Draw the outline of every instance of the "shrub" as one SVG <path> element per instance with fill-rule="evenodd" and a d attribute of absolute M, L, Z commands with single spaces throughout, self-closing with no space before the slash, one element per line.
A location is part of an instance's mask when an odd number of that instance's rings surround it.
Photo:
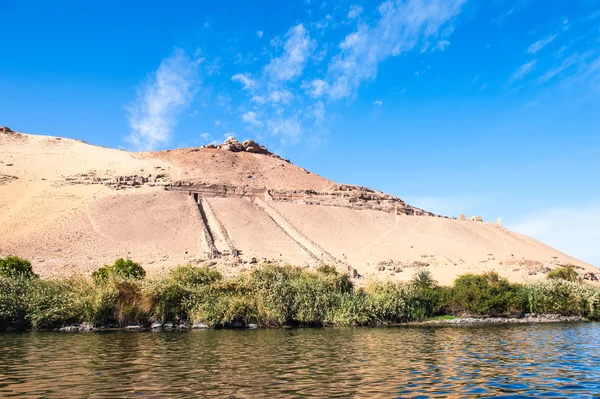
<path fill-rule="evenodd" d="M 456 279 L 452 291 L 451 306 L 453 313 L 462 312 L 475 315 L 485 315 L 494 316 L 523 313 L 526 305 L 526 301 L 521 289 L 521 285 L 509 283 L 505 278 L 501 278 L 496 272 L 489 272 L 481 275 L 469 274 L 463 275 Z"/>
<path fill-rule="evenodd" d="M 27 319 L 33 329 L 52 329 L 62 327 L 74 323 L 80 323 L 86 316 L 87 305 L 86 300 L 89 291 L 84 289 L 83 292 L 78 291 L 81 286 L 80 282 L 73 279 L 66 279 L 64 280 L 35 280 L 31 285 L 24 299 L 27 307 Z"/>
<path fill-rule="evenodd" d="M 92 273 L 92 279 L 97 284 L 105 283 L 109 278 L 112 275 L 124 278 L 139 279 L 143 279 L 146 274 L 145 270 L 138 264 L 129 259 L 125 260 L 119 257 L 113 265 L 105 265 Z"/>
<path fill-rule="evenodd" d="M 268 326 L 289 326 L 294 325 L 294 310 L 296 291 L 296 287 L 292 284 L 292 280 L 300 274 L 300 269 L 290 266 L 280 266 L 266 265 L 251 271 L 249 279 L 249 285 L 256 296 L 256 301 L 261 324 Z"/>
<path fill-rule="evenodd" d="M 356 292 L 348 292 L 340 294 L 337 302 L 335 305 L 327 315 L 325 322 L 328 324 L 336 326 L 358 326 L 371 324 L 372 320 L 367 303 L 367 296 L 361 289 Z"/>
<path fill-rule="evenodd" d="M 21 275 L 27 278 L 33 278 L 38 276 L 33 272 L 31 264 L 29 261 L 22 259 L 16 256 L 10 255 L 4 258 L 0 258 L 0 276 L 9 276 Z"/>
<path fill-rule="evenodd" d="M 404 291 L 404 285 L 389 281 L 384 283 L 372 282 L 365 287 L 365 293 L 367 294 L 366 301 L 367 308 L 371 318 L 377 323 L 394 323 L 406 321 L 406 304 L 405 300 L 406 294 Z"/>
<path fill-rule="evenodd" d="M 18 330 L 28 328 L 27 315 L 27 307 L 24 299 L 30 291 L 31 281 L 29 278 L 20 275 L 9 277 L 0 275 L 0 330 L 16 329 Z"/>
<path fill-rule="evenodd" d="M 216 269 L 212 269 L 206 266 L 200 267 L 195 267 L 191 265 L 187 265 L 185 266 L 180 266 L 172 270 L 169 275 L 169 278 L 182 284 L 188 286 L 192 286 L 209 285 L 222 279 L 221 273 Z"/>
<path fill-rule="evenodd" d="M 557 268 L 548 272 L 547 277 L 550 279 L 560 279 L 572 282 L 578 281 L 579 277 L 577 272 L 573 266 L 568 265 L 566 266 Z"/>
<path fill-rule="evenodd" d="M 564 315 L 575 315 L 595 320 L 600 319 L 600 291 L 589 286 L 582 284 L 561 279 L 556 279 L 552 280 L 540 281 L 523 287 L 527 300 L 528 311 L 536 313 L 556 313 Z"/>

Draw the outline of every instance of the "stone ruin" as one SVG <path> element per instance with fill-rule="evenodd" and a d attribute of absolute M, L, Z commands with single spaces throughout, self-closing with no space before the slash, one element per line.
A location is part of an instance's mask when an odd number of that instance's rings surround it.
<path fill-rule="evenodd" d="M 483 220 L 482 216 L 472 216 L 469 220 L 465 214 L 461 214 L 458 216 L 458 220 L 463 221 L 467 221 L 467 220 L 479 222 L 483 222 Z"/>

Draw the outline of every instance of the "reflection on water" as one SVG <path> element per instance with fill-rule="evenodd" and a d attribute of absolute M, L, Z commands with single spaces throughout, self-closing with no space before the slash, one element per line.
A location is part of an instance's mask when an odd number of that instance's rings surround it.
<path fill-rule="evenodd" d="M 552 325 L 461 327 L 425 327 L 215 331 L 204 331 L 177 333 L 136 333 L 132 332 L 75 334 L 43 333 L 11 334 L 0 335 L 0 397 L 103 398 L 131 397 L 174 398 L 205 397 L 274 398 L 294 396 L 300 397 L 423 398 L 450 397 L 598 397 L 600 393 L 600 324 L 575 324 L 571 325 Z"/>

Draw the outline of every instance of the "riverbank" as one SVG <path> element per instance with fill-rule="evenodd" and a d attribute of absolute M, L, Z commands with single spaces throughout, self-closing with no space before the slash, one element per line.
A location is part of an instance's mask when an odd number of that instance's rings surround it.
<path fill-rule="evenodd" d="M 427 320 L 385 325 L 385 327 L 412 326 L 434 326 L 438 325 L 451 326 L 480 325 L 503 325 L 526 324 L 567 323 L 587 322 L 588 320 L 578 316 L 566 316 L 554 314 L 548 315 L 526 315 L 522 317 L 454 317 L 446 319 L 431 319 Z M 96 327 L 88 323 L 83 323 L 79 325 L 71 325 L 52 330 L 56 332 L 72 333 L 77 332 L 114 332 L 118 331 L 147 332 L 149 331 L 156 332 L 190 331 L 207 330 L 211 327 L 201 322 L 192 324 L 186 323 L 154 323 L 150 326 L 136 325 L 130 325 L 123 328 L 115 325 L 109 326 Z M 229 326 L 229 329 L 256 329 L 261 328 L 255 324 L 244 325 L 239 324 L 237 325 Z"/>
<path fill-rule="evenodd" d="M 121 260 L 97 270 L 91 278 L 40 279 L 23 266 L 18 273 L 0 276 L 0 331 L 51 330 L 72 331 L 117 328 L 131 330 L 160 329 L 225 328 L 312 327 L 333 326 L 383 326 L 413 322 L 437 324 L 544 322 L 543 318 L 531 317 L 531 314 L 553 314 L 560 318 L 600 320 L 600 290 L 582 283 L 560 279 L 540 281 L 532 284 L 513 284 L 493 273 L 462 275 L 450 286 L 439 286 L 426 270 L 420 270 L 409 283 L 370 281 L 358 287 L 348 275 L 327 266 L 312 269 L 266 264 L 233 278 L 225 278 L 215 269 L 184 266 L 176 268 L 167 277 L 147 279 L 144 270 L 132 261 Z"/>

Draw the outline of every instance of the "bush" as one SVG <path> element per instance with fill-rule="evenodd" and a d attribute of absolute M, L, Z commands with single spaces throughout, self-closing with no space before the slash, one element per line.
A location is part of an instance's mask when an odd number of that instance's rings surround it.
<path fill-rule="evenodd" d="M 579 276 L 577 272 L 573 266 L 568 265 L 566 266 L 557 268 L 548 272 L 547 277 L 550 279 L 560 279 L 572 282 L 579 281 Z"/>
<path fill-rule="evenodd" d="M 33 329 L 42 329 L 44 330 L 58 328 L 75 323 L 79 324 L 84 320 L 90 304 L 86 302 L 90 292 L 81 282 L 74 279 L 66 279 L 64 280 L 35 280 L 31 285 L 24 299 L 27 307 L 27 320 Z"/>
<path fill-rule="evenodd" d="M 535 313 L 555 313 L 563 315 L 575 315 L 595 320 L 600 319 L 600 292 L 596 289 L 579 283 L 567 281 L 562 279 L 553 279 L 555 280 L 540 281 L 523 287 L 527 300 L 528 311 Z"/>
<path fill-rule="evenodd" d="M 216 269 L 212 269 L 206 266 L 200 267 L 195 267 L 191 265 L 187 265 L 185 266 L 180 266 L 172 270 L 169 275 L 169 278 L 182 284 L 188 286 L 196 286 L 209 285 L 222 279 L 221 273 Z"/>
<path fill-rule="evenodd" d="M 502 316 L 527 312 L 575 315 L 596 320 L 600 320 L 600 291 L 587 285 L 562 279 L 552 279 L 526 285 L 512 284 L 495 273 L 480 275 L 469 274 L 460 276 L 452 287 L 436 286 L 429 273 L 418 273 L 411 283 L 371 282 L 360 288 L 355 288 L 347 275 L 328 267 L 320 267 L 315 271 L 289 266 L 266 265 L 234 278 L 224 278 L 214 269 L 184 266 L 174 269 L 168 276 L 148 280 L 140 279 L 141 273 L 121 272 L 132 269 L 129 265 L 121 269 L 114 265 L 103 268 L 107 275 L 93 285 L 88 280 L 75 278 L 47 280 L 32 278 L 26 273 L 10 273 L 0 276 L 0 330 L 51 329 L 87 321 L 96 325 L 117 324 L 123 326 L 131 324 L 147 324 L 153 321 L 173 322 L 184 321 L 201 321 L 213 327 L 238 327 L 253 323 L 263 326 L 315 326 L 328 325 L 343 326 L 387 324 L 421 320 L 438 315 L 462 313 L 486 316 Z"/>
<path fill-rule="evenodd" d="M 523 313 L 526 306 L 526 300 L 521 289 L 521 285 L 509 283 L 505 278 L 501 278 L 496 272 L 489 272 L 481 275 L 469 274 L 463 275 L 457 278 L 452 289 L 451 308 L 454 314 L 459 313 L 466 313 L 475 315 L 498 316 Z"/>
<path fill-rule="evenodd" d="M 373 282 L 367 285 L 364 292 L 367 294 L 366 301 L 367 308 L 371 319 L 378 324 L 396 323 L 406 321 L 406 304 L 405 300 L 406 294 L 404 285 L 389 281 L 384 283 Z"/>
<path fill-rule="evenodd" d="M 5 276 L 0 276 L 0 331 L 12 329 L 20 330 L 28 328 L 27 315 L 27 307 L 25 301 L 26 296 L 30 292 L 31 280 L 21 275 L 17 275 L 9 277 Z"/>
<path fill-rule="evenodd" d="M 138 264 L 129 259 L 125 260 L 119 257 L 113 265 L 106 265 L 92 273 L 92 279 L 97 284 L 105 283 L 111 275 L 114 275 L 122 278 L 143 279 L 146 274 L 145 270 Z"/>
<path fill-rule="evenodd" d="M 9 277 L 11 276 L 20 275 L 26 278 L 34 278 L 38 276 L 34 273 L 30 262 L 26 260 L 20 258 L 16 256 L 8 256 L 5 258 L 0 258 L 0 276 L 5 276 Z"/>

